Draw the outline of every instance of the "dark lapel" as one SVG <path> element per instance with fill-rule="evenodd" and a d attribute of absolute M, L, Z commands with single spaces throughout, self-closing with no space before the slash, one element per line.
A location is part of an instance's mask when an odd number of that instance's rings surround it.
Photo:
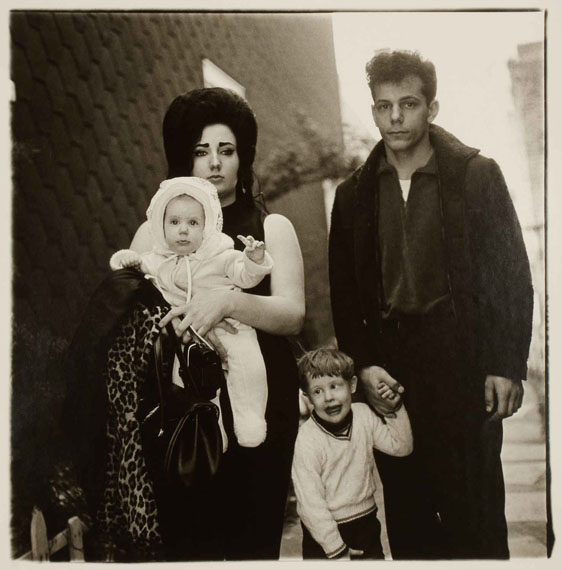
<path fill-rule="evenodd" d="M 376 172 L 384 149 L 383 143 L 381 140 L 371 152 L 359 174 L 357 185 L 353 227 L 354 231 L 354 241 L 356 276 L 360 296 L 358 300 L 361 304 L 364 315 L 377 318 L 380 313 L 380 268 L 377 234 L 378 230 L 378 192 Z"/>
<path fill-rule="evenodd" d="M 374 319 L 380 318 L 380 307 L 382 300 L 382 290 L 378 244 L 378 187 L 376 174 L 384 149 L 383 142 L 379 141 L 372 151 L 358 175 L 356 191 L 353 229 L 354 227 L 355 271 L 363 314 Z M 445 245 L 447 253 L 449 267 L 470 267 L 469 259 L 463 195 L 466 167 L 469 159 L 478 154 L 478 150 L 465 145 L 445 130 L 435 125 L 430 125 L 430 139 L 436 153 L 440 184 L 440 192 Z M 452 281 L 453 295 L 462 277 L 455 272 Z"/>
<path fill-rule="evenodd" d="M 445 250 L 447 258 L 448 272 L 454 304 L 458 306 L 460 299 L 471 283 L 471 259 L 465 199 L 466 186 L 465 182 L 467 166 L 470 159 L 478 154 L 479 150 L 465 145 L 451 134 L 436 125 L 431 125 L 430 130 L 430 139 L 436 155 L 438 168 L 441 209 Z"/>

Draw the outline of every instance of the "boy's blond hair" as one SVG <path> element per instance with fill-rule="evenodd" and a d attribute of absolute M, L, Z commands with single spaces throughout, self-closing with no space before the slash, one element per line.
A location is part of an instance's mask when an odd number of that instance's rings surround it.
<path fill-rule="evenodd" d="M 329 376 L 340 377 L 349 382 L 354 377 L 354 364 L 352 359 L 344 353 L 334 348 L 320 348 L 306 352 L 297 362 L 298 366 L 300 386 L 303 392 L 307 392 L 309 378 L 315 378 L 323 376 Z"/>

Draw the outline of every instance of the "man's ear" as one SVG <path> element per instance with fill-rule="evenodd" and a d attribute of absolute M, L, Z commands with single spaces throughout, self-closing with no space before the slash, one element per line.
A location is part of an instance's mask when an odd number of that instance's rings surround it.
<path fill-rule="evenodd" d="M 352 395 L 354 393 L 355 393 L 357 386 L 357 380 L 358 382 L 357 376 L 354 375 L 351 379 L 350 382 L 350 387 Z"/>
<path fill-rule="evenodd" d="M 439 111 L 439 103 L 435 98 L 429 105 L 428 109 L 429 109 L 428 117 L 427 119 L 428 123 L 432 123 L 436 117 Z"/>

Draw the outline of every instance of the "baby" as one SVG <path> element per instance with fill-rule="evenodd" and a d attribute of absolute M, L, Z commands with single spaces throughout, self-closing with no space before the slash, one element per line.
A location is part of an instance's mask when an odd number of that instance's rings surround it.
<path fill-rule="evenodd" d="M 152 199 L 147 214 L 154 245 L 152 251 L 141 255 L 131 250 L 120 250 L 111 256 L 110 265 L 113 270 L 129 267 L 137 267 L 155 284 L 172 306 L 185 305 L 198 290 L 242 289 L 254 287 L 272 270 L 273 261 L 265 249 L 265 244 L 251 237 L 238 236 L 246 247 L 243 252 L 235 250 L 233 240 L 222 232 L 222 211 L 215 187 L 208 181 L 195 177 L 179 177 L 163 181 Z M 267 402 L 267 382 L 265 366 L 254 328 L 228 317 L 227 321 L 237 329 L 238 334 L 231 334 L 218 327 L 213 329 L 227 350 L 227 387 L 232 409 L 235 433 L 240 446 L 255 447 L 264 442 L 266 435 L 265 411 Z M 173 382 L 182 383 L 176 373 Z"/>

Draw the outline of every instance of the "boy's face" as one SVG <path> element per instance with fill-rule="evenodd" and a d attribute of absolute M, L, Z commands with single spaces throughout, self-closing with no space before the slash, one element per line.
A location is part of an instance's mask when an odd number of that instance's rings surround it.
<path fill-rule="evenodd" d="M 322 376 L 314 378 L 308 377 L 308 388 L 306 394 L 313 406 L 316 413 L 322 420 L 336 424 L 343 420 L 351 409 L 352 395 L 356 389 L 357 379 L 354 375 L 350 381 L 347 381 L 340 376 Z"/>
<path fill-rule="evenodd" d="M 187 255 L 193 253 L 200 247 L 203 240 L 203 233 L 205 222 L 205 216 L 202 204 L 193 198 L 188 196 L 179 196 L 170 200 L 166 208 L 164 218 L 164 233 L 167 245 L 173 252 L 179 255 Z"/>
<path fill-rule="evenodd" d="M 438 101 L 427 102 L 422 91 L 422 80 L 416 76 L 408 76 L 399 83 L 383 83 L 375 86 L 373 95 L 374 101 L 372 109 L 373 117 L 386 146 L 394 152 L 403 152 L 414 151 L 428 135 L 429 124 L 433 121 L 438 111 Z"/>

